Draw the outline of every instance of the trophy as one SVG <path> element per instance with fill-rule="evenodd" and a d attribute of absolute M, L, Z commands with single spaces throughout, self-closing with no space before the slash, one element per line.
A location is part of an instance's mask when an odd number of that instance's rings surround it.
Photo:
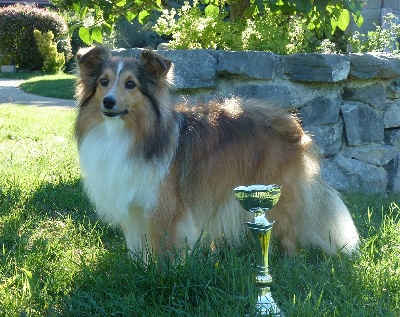
<path fill-rule="evenodd" d="M 258 288 L 258 296 L 256 304 L 257 314 L 263 316 L 283 316 L 279 308 L 273 299 L 271 294 L 270 287 L 272 283 L 272 279 L 268 269 L 268 257 L 269 243 L 271 235 L 271 231 L 274 221 L 270 221 L 265 217 L 265 213 L 277 203 L 279 199 L 281 191 L 281 187 L 277 185 L 253 185 L 249 186 L 239 186 L 234 189 L 235 197 L 242 208 L 254 213 L 254 220 L 246 223 L 251 232 L 255 242 L 255 252 L 256 256 L 255 271 L 255 283 Z"/>

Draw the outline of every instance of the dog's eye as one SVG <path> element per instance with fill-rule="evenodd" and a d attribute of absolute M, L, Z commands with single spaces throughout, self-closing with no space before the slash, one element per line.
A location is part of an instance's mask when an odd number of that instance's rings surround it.
<path fill-rule="evenodd" d="M 104 78 L 103 78 L 101 79 L 100 80 L 100 85 L 104 87 L 106 87 L 107 86 L 109 82 L 108 79 Z"/>
<path fill-rule="evenodd" d="M 136 84 L 132 81 L 127 81 L 125 85 L 127 89 L 134 89 L 136 86 Z"/>

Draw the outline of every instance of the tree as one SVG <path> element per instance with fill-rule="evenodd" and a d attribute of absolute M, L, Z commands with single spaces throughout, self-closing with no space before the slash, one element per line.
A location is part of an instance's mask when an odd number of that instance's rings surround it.
<path fill-rule="evenodd" d="M 350 22 L 352 16 L 359 27 L 363 21 L 361 14 L 362 0 L 203 0 L 207 10 L 219 10 L 219 8 L 228 4 L 230 7 L 230 18 L 232 21 L 246 17 L 250 17 L 264 12 L 267 7 L 272 12 L 279 12 L 282 14 L 290 16 L 295 15 L 301 15 L 306 18 L 310 28 L 315 30 L 318 36 L 324 36 L 331 38 L 337 28 L 344 31 Z M 102 42 L 103 36 L 103 32 L 110 33 L 117 19 L 124 17 L 129 21 L 136 18 L 142 23 L 147 19 L 154 10 L 160 10 L 166 5 L 160 0 L 53 0 L 52 2 L 57 6 L 63 9 L 73 10 L 79 14 L 82 21 L 89 13 L 89 8 L 93 15 L 93 22 L 86 25 L 81 22 L 71 27 L 71 31 L 79 27 L 79 35 L 85 43 Z"/>
<path fill-rule="evenodd" d="M 136 18 L 142 23 L 148 18 L 153 10 L 161 10 L 163 6 L 160 0 L 75 0 L 50 0 L 54 5 L 61 9 L 75 11 L 79 16 L 81 21 L 69 27 L 71 33 L 78 28 L 80 37 L 87 45 L 95 41 L 101 43 L 103 39 L 103 33 L 110 34 L 117 20 L 124 16 L 129 22 Z M 90 22 L 82 22 L 89 16 L 93 16 L 93 21 L 91 18 Z"/>

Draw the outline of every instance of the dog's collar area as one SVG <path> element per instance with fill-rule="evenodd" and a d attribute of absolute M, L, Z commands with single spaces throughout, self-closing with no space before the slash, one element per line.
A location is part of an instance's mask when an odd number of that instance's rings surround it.
<path fill-rule="evenodd" d="M 111 112 L 103 111 L 103 114 L 108 117 L 121 117 L 126 115 L 129 112 L 126 108 L 124 111 L 120 112 Z"/>

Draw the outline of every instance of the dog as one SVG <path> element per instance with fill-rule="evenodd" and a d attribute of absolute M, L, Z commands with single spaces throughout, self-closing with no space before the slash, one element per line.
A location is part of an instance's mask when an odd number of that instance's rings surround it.
<path fill-rule="evenodd" d="M 128 249 L 136 254 L 145 248 L 152 254 L 168 256 L 174 251 L 193 246 L 202 234 L 217 242 L 221 237 L 230 244 L 241 243 L 246 235 L 245 222 L 250 214 L 242 209 L 235 200 L 233 189 L 240 185 L 263 184 L 277 184 L 281 186 L 281 196 L 276 206 L 268 211 L 268 218 L 274 220 L 273 235 L 285 253 L 296 254 L 301 246 L 318 247 L 330 254 L 341 252 L 352 254 L 358 250 L 359 236 L 350 214 L 338 193 L 320 178 L 319 156 L 311 139 L 303 130 L 297 118 L 289 112 L 264 101 L 233 98 L 191 106 L 181 103 L 174 106 L 169 102 L 171 61 L 155 52 L 144 49 L 139 59 L 112 57 L 109 50 L 100 45 L 79 50 L 77 57 L 79 73 L 76 89 L 78 112 L 75 125 L 75 135 L 78 146 L 80 164 L 84 180 L 84 186 L 100 217 L 122 229 Z"/>

